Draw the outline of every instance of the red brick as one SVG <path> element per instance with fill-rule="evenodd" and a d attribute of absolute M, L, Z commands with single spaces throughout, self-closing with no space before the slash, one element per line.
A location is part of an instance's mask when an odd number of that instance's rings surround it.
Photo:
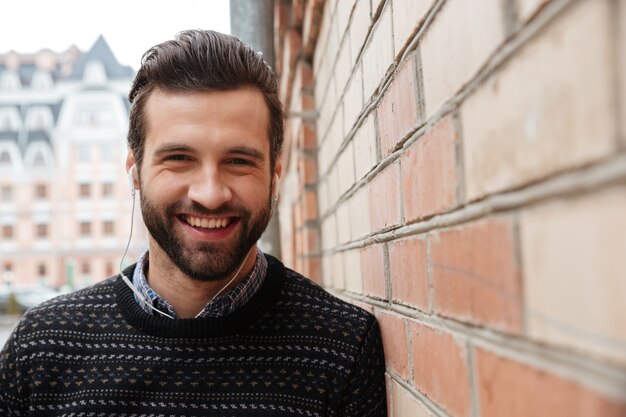
<path fill-rule="evenodd" d="M 303 29 L 304 52 L 306 57 L 310 58 L 316 45 L 319 33 L 322 17 L 321 17 L 323 8 L 325 1 L 323 0 L 308 0 L 306 4 L 304 12 Z"/>
<path fill-rule="evenodd" d="M 303 194 L 303 218 L 304 222 L 316 220 L 318 216 L 317 213 L 317 193 L 313 190 L 306 190 Z"/>
<path fill-rule="evenodd" d="M 301 95 L 301 106 L 303 111 L 308 112 L 314 111 L 316 108 L 314 96 L 310 93 L 306 92 L 302 92 Z"/>
<path fill-rule="evenodd" d="M 304 275 L 311 279 L 313 281 L 320 285 L 322 284 L 321 269 L 321 261 L 319 257 L 311 257 L 303 259 L 303 267 Z"/>
<path fill-rule="evenodd" d="M 626 403 L 607 398 L 599 393 L 576 382 L 496 355 L 483 349 L 476 349 L 477 386 L 480 405 L 481 417 L 498 417 L 502 416 L 513 417 L 542 416 L 561 417 L 624 417 L 626 413 Z"/>
<path fill-rule="evenodd" d="M 282 71 L 279 90 L 280 94 L 281 103 L 290 103 L 291 97 L 291 86 L 290 84 L 295 74 L 293 70 L 301 51 L 301 38 L 299 32 L 294 29 L 288 29 L 285 33 L 285 39 L 283 55 Z"/>
<path fill-rule="evenodd" d="M 299 200 L 294 201 L 292 208 L 293 215 L 294 221 L 294 228 L 295 230 L 299 230 L 303 225 L 304 220 L 303 222 L 302 204 L 301 200 L 297 199 Z"/>
<path fill-rule="evenodd" d="M 304 5 L 305 1 L 292 1 L 291 4 L 292 4 L 290 16 L 290 25 L 294 27 L 301 27 L 303 22 L 305 9 Z"/>
<path fill-rule="evenodd" d="M 387 369 L 393 372 L 405 380 L 409 381 L 408 350 L 407 325 L 406 320 L 402 316 L 387 313 L 377 310 L 376 315 L 380 326 Z"/>
<path fill-rule="evenodd" d="M 394 163 L 381 172 L 368 184 L 369 192 L 369 196 L 370 218 L 372 230 L 378 230 L 400 223 L 399 178 L 399 163 Z"/>
<path fill-rule="evenodd" d="M 274 28 L 278 33 L 282 33 L 286 29 L 288 25 L 289 13 L 289 6 L 288 2 L 283 0 L 275 2 L 274 13 Z"/>
<path fill-rule="evenodd" d="M 295 231 L 295 241 L 294 239 L 295 248 L 296 258 L 300 257 L 302 253 L 303 237 L 302 229 L 299 229 Z"/>
<path fill-rule="evenodd" d="M 386 389 L 387 407 L 387 414 L 389 417 L 393 417 L 394 416 L 393 411 L 393 380 L 388 373 L 385 373 L 385 385 Z"/>
<path fill-rule="evenodd" d="M 319 231 L 317 227 L 311 227 L 305 226 L 302 230 L 302 254 L 307 255 L 311 253 L 319 250 Z"/>
<path fill-rule="evenodd" d="M 302 273 L 303 273 L 304 269 L 304 260 L 301 256 L 297 256 L 294 270 L 299 272 Z"/>
<path fill-rule="evenodd" d="M 427 409 L 422 401 L 417 399 L 417 397 L 409 390 L 404 387 L 395 380 L 390 378 L 387 380 L 388 388 L 388 409 L 391 410 L 388 415 L 395 417 L 433 417 L 433 414 Z"/>
<path fill-rule="evenodd" d="M 415 237 L 411 237 L 395 241 L 389 242 L 389 263 L 392 291 L 392 299 L 417 308 L 421 310 L 428 311 L 429 307 L 429 297 L 428 264 L 426 248 L 426 242 L 421 239 Z"/>
<path fill-rule="evenodd" d="M 299 59 L 294 70 L 294 78 L 292 90 L 292 100 L 290 108 L 290 111 L 297 112 L 310 111 L 315 109 L 315 102 L 312 93 L 313 76 L 310 63 Z"/>
<path fill-rule="evenodd" d="M 386 282 L 384 270 L 384 254 L 382 245 L 373 245 L 361 249 L 361 269 L 363 277 L 363 290 L 365 294 L 383 299 L 386 298 Z"/>
<path fill-rule="evenodd" d="M 404 211 L 406 220 L 411 221 L 446 211 L 457 202 L 457 190 L 459 182 L 455 158 L 455 148 L 458 138 L 450 117 L 446 117 L 440 121 L 403 154 L 401 160 L 401 168 L 404 202 Z"/>
<path fill-rule="evenodd" d="M 374 309 L 372 305 L 356 300 L 352 299 L 353 300 L 349 300 L 350 303 L 359 307 L 372 314 L 375 314 Z"/>
<path fill-rule="evenodd" d="M 302 128 L 299 134 L 298 140 L 298 144 L 299 148 L 305 151 L 312 151 L 316 150 L 317 146 L 316 130 L 313 126 L 306 124 L 308 123 L 303 123 Z"/>
<path fill-rule="evenodd" d="M 384 157 L 393 151 L 397 143 L 401 141 L 407 134 L 417 127 L 419 121 L 417 92 L 416 81 L 415 60 L 414 55 L 404 63 L 381 101 L 377 110 L 379 131 L 382 155 Z"/>
<path fill-rule="evenodd" d="M 275 50 L 276 54 L 275 58 L 276 72 L 280 75 L 282 72 L 282 58 L 284 46 L 284 32 L 288 26 L 289 6 L 287 2 L 283 1 L 276 1 L 274 9 L 274 28 Z"/>
<path fill-rule="evenodd" d="M 414 383 L 415 387 L 444 409 L 456 417 L 469 417 L 471 396 L 470 385 L 470 374 L 467 359 L 466 347 L 453 338 L 451 334 L 442 332 L 416 322 L 410 322 L 410 331 L 414 369 Z M 502 416 L 508 416 L 505 412 Z"/>
<path fill-rule="evenodd" d="M 301 169 L 301 177 L 302 181 L 301 186 L 315 184 L 317 181 L 317 161 L 314 156 L 306 155 L 301 155 L 298 161 Z"/>
<path fill-rule="evenodd" d="M 499 329 L 516 333 L 521 330 L 522 297 L 519 267 L 516 260 L 516 253 L 511 220 L 506 218 L 496 218 L 441 232 L 438 236 L 432 237 L 431 248 L 434 295 L 434 309 L 443 315 L 490 326 Z"/>
<path fill-rule="evenodd" d="M 364 100 L 366 103 L 378 88 L 387 71 L 394 61 L 393 40 L 391 11 L 391 7 L 384 7 L 379 19 L 374 18 L 375 23 L 372 25 L 368 40 L 362 53 L 361 58 L 363 73 L 363 82 Z M 390 2 L 382 2 L 390 6 Z"/>

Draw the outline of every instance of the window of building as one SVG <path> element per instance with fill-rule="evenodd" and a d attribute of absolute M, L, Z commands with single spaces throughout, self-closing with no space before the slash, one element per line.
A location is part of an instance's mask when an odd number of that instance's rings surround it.
<path fill-rule="evenodd" d="M 79 184 L 79 196 L 82 198 L 89 198 L 91 194 L 91 187 L 89 183 L 83 183 Z"/>
<path fill-rule="evenodd" d="M 48 237 L 48 225 L 44 223 L 41 223 L 36 225 L 36 237 L 39 238 L 44 238 Z"/>
<path fill-rule="evenodd" d="M 106 198 L 110 198 L 113 197 L 114 189 L 113 183 L 103 183 L 102 186 L 102 196 Z"/>
<path fill-rule="evenodd" d="M 2 274 L 0 274 L 0 278 L 1 278 L 3 283 L 6 284 L 11 284 L 14 278 L 13 273 L 13 266 L 11 262 L 5 262 L 2 269 Z"/>
<path fill-rule="evenodd" d="M 35 168 L 45 168 L 53 164 L 53 159 L 52 152 L 50 146 L 46 143 L 39 141 L 32 143 L 28 146 L 24 159 L 25 165 Z"/>
<path fill-rule="evenodd" d="M 40 263 L 37 268 L 37 272 L 39 277 L 45 277 L 47 274 L 47 268 L 45 264 L 44 263 Z"/>
<path fill-rule="evenodd" d="M 112 236 L 114 233 L 114 222 L 111 220 L 107 220 L 103 222 L 103 232 L 105 236 Z"/>
<path fill-rule="evenodd" d="M 12 187 L 9 185 L 3 185 L 0 189 L 0 202 L 7 203 L 11 202 L 12 198 Z"/>
<path fill-rule="evenodd" d="M 44 129 L 51 128 L 54 123 L 54 118 L 50 107 L 39 105 L 35 105 L 29 109 L 25 119 L 25 123 L 27 127 L 32 130 Z"/>
<path fill-rule="evenodd" d="M 87 261 L 85 261 L 81 263 L 81 266 L 80 271 L 82 275 L 86 275 L 90 274 L 91 270 L 91 266 L 89 262 Z"/>
<path fill-rule="evenodd" d="M 117 147 L 112 145 L 102 145 L 101 150 L 101 160 L 104 162 L 115 162 L 116 151 Z"/>
<path fill-rule="evenodd" d="M 81 162 L 90 162 L 91 158 L 91 147 L 90 145 L 86 145 L 82 144 L 84 145 L 78 145 L 77 148 L 77 153 L 78 161 Z"/>
<path fill-rule="evenodd" d="M 5 224 L 4 226 L 3 224 L 1 228 L 2 232 L 2 237 L 5 239 L 12 239 L 14 235 L 14 229 L 13 225 Z"/>
<path fill-rule="evenodd" d="M 46 184 L 36 184 L 35 187 L 35 198 L 39 200 L 42 200 L 47 199 L 48 195 L 48 188 Z"/>
<path fill-rule="evenodd" d="M 81 221 L 79 225 L 79 228 L 80 236 L 86 237 L 91 235 L 91 222 L 87 221 Z"/>
<path fill-rule="evenodd" d="M 7 167 L 12 165 L 12 161 L 11 156 L 8 150 L 2 150 L 4 151 L 0 151 L 0 167 Z"/>
<path fill-rule="evenodd" d="M 46 163 L 45 159 L 41 150 L 38 150 L 34 155 L 32 163 L 33 167 L 43 167 L 47 164 Z"/>
<path fill-rule="evenodd" d="M 0 107 L 0 130 L 7 131 L 18 131 L 20 128 L 22 123 L 21 122 L 20 113 L 17 107 Z"/>

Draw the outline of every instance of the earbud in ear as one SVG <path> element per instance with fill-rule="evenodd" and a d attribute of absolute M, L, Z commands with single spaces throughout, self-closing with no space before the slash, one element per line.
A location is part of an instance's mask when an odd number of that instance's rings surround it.
<path fill-rule="evenodd" d="M 129 186 L 131 191 L 131 195 L 134 196 L 135 194 L 135 184 L 134 179 L 135 181 L 135 174 L 136 166 L 133 164 L 129 170 L 128 173 L 128 178 Z"/>
<path fill-rule="evenodd" d="M 277 202 L 279 193 L 278 192 L 278 187 L 279 177 L 277 173 L 275 173 L 272 182 L 271 187 L 272 185 L 272 197 L 271 206 L 270 217 L 273 216 Z"/>
<path fill-rule="evenodd" d="M 277 173 L 276 174 L 275 172 L 274 177 L 272 182 L 273 192 L 272 198 L 275 203 L 278 199 L 278 194 L 279 196 L 278 187 L 279 177 Z"/>

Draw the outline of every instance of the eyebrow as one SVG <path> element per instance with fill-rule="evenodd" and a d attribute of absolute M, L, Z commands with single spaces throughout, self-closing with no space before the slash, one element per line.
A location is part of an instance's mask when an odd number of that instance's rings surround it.
<path fill-rule="evenodd" d="M 261 162 L 265 161 L 265 155 L 261 151 L 254 147 L 248 146 L 237 146 L 227 150 L 225 153 L 231 155 L 240 155 L 247 156 L 251 158 L 255 159 Z M 172 153 L 181 152 L 189 153 L 194 152 L 194 149 L 186 145 L 178 144 L 166 144 L 158 148 L 154 151 L 154 155 L 158 157 L 159 156 Z"/>
<path fill-rule="evenodd" d="M 191 152 L 194 150 L 190 147 L 185 145 L 176 144 L 172 144 L 170 145 L 166 144 L 159 147 L 154 151 L 154 155 L 156 156 L 160 156 L 164 154 L 166 154 L 178 152 Z"/>
<path fill-rule="evenodd" d="M 255 147 L 247 146 L 239 146 L 228 149 L 227 154 L 235 154 L 247 156 L 260 161 L 262 163 L 265 159 L 265 155 Z"/>

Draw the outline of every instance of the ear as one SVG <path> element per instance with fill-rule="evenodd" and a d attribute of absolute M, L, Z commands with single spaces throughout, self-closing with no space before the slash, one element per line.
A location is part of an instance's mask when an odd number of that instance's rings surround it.
<path fill-rule="evenodd" d="M 281 173 L 282 173 L 282 165 L 280 161 L 277 161 L 274 168 L 274 172 L 272 176 L 272 190 L 273 198 L 276 199 L 278 198 L 279 185 Z"/>
<path fill-rule="evenodd" d="M 129 150 L 127 154 L 126 162 L 125 167 L 126 165 L 126 170 L 130 177 L 131 175 L 134 186 L 134 189 L 139 189 L 139 185 L 140 185 L 138 177 L 136 162 L 133 153 Z"/>
<path fill-rule="evenodd" d="M 274 170 L 274 174 L 278 177 L 278 179 L 281 177 L 282 173 L 282 164 L 280 160 L 277 160 L 275 164 Z"/>

